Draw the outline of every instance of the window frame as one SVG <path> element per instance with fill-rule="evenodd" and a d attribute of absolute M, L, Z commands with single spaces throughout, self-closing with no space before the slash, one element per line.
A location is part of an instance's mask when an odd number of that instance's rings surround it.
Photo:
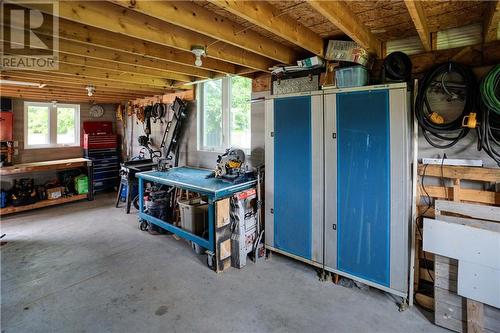
<path fill-rule="evenodd" d="M 72 147 L 76 147 L 80 146 L 80 128 L 81 124 L 80 111 L 80 104 L 57 103 L 54 107 L 54 104 L 49 102 L 42 102 L 24 101 L 24 122 L 23 126 L 24 134 L 24 149 L 42 149 L 51 148 Z M 48 107 L 49 111 L 48 129 L 49 143 L 45 144 L 28 144 L 28 108 L 31 106 L 37 106 Z M 57 143 L 57 109 L 60 108 L 75 108 L 75 142 L 71 143 Z"/>
<path fill-rule="evenodd" d="M 201 82 L 197 84 L 196 94 L 197 104 L 197 150 L 204 152 L 224 153 L 227 148 L 231 147 L 231 129 L 232 125 L 231 123 L 232 119 L 231 114 L 231 79 L 235 76 L 227 76 L 225 77 Z M 222 109 L 222 122 L 221 126 L 222 130 L 222 146 L 219 147 L 205 146 L 204 143 L 204 84 L 208 81 L 222 80 L 222 101 L 221 105 Z M 250 147 L 245 148 L 241 147 L 236 147 L 244 150 L 247 155 L 250 155 L 251 149 L 251 111 L 250 113 L 249 125 L 250 135 Z M 247 103 L 251 104 L 251 100 Z"/>

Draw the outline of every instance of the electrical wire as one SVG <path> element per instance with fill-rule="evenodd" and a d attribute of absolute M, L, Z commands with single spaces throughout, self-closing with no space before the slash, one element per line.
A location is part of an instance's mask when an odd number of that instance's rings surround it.
<path fill-rule="evenodd" d="M 484 150 L 500 167 L 500 95 L 500 65 L 496 65 L 486 75 L 480 83 L 479 92 L 478 108 L 480 112 L 479 115 L 479 126 L 477 127 L 478 143 L 478 150 Z"/>
<path fill-rule="evenodd" d="M 476 87 L 476 81 L 472 73 L 469 68 L 454 62 L 450 62 L 445 64 L 439 65 L 427 73 L 420 84 L 420 88 L 415 103 L 415 115 L 422 130 L 424 138 L 435 148 L 444 149 L 451 147 L 468 134 L 469 129 L 461 126 L 463 118 L 471 113 L 474 107 L 474 94 Z M 449 122 L 439 121 L 435 119 L 438 114 L 431 109 L 427 94 L 429 89 L 440 88 L 452 100 L 463 97 L 464 101 L 464 106 L 461 114 L 455 119 Z M 447 87 L 446 79 L 451 73 L 455 73 L 462 77 L 464 93 L 454 92 L 462 87 Z"/>

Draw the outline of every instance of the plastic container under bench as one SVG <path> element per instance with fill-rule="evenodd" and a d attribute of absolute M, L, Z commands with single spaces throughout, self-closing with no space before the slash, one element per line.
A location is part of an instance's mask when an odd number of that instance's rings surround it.
<path fill-rule="evenodd" d="M 195 199 L 183 200 L 179 200 L 178 202 L 180 214 L 181 227 L 186 230 L 198 236 L 202 236 L 207 227 L 208 215 L 208 204 L 200 199 L 202 198 L 193 198 Z"/>
<path fill-rule="evenodd" d="M 369 80 L 368 70 L 362 66 L 351 66 L 353 67 L 348 67 L 337 69 L 335 72 L 336 84 L 338 88 L 343 88 L 363 86 L 367 85 Z"/>

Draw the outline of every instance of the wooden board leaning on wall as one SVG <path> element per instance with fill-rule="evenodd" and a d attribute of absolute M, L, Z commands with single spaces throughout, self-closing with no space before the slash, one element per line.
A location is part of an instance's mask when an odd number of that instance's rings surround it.
<path fill-rule="evenodd" d="M 464 202 L 480 203 L 485 205 L 500 206 L 500 192 L 495 188 L 500 182 L 500 169 L 492 168 L 466 167 L 457 166 L 425 165 L 419 164 L 418 169 L 419 174 L 417 200 L 418 216 L 433 218 L 435 217 L 434 205 L 428 206 L 420 201 L 428 196 L 433 200 L 437 199 Z M 421 225 L 417 225 L 415 248 L 415 268 L 414 289 L 416 292 L 415 299 L 418 304 L 430 310 L 434 310 L 434 303 L 433 292 L 436 274 L 435 259 L 434 254 L 422 251 L 422 230 Z M 451 186 L 437 185 L 426 185 L 422 186 L 422 178 L 429 179 L 445 180 L 451 182 Z M 465 184 L 469 182 L 482 184 L 483 189 L 472 188 Z"/>

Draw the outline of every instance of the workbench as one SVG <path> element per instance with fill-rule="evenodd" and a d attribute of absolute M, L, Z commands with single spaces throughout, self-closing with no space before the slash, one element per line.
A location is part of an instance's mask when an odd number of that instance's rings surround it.
<path fill-rule="evenodd" d="M 4 208 L 0 208 L 0 216 L 45 207 L 84 199 L 93 200 L 94 196 L 92 184 L 92 170 L 93 166 L 91 160 L 84 158 L 74 158 L 70 159 L 54 160 L 37 162 L 17 164 L 10 166 L 0 168 L 0 177 L 13 176 L 29 174 L 38 172 L 57 171 L 73 169 L 84 168 L 87 170 L 87 175 L 89 178 L 89 186 L 87 194 L 77 194 L 67 197 L 63 197 L 56 199 L 46 200 L 42 200 L 32 204 L 14 207 L 15 206 L 8 206 Z"/>
<path fill-rule="evenodd" d="M 257 180 L 251 180 L 236 184 L 231 183 L 213 177 L 207 178 L 212 172 L 211 170 L 201 169 L 189 167 L 177 167 L 166 171 L 150 171 L 137 173 L 139 192 L 139 218 L 145 220 L 169 231 L 187 240 L 191 241 L 208 250 L 209 256 L 213 256 L 215 260 L 213 268 L 217 271 L 222 271 L 227 266 L 228 252 L 230 254 L 230 235 L 229 198 L 237 193 L 256 186 Z M 203 238 L 198 236 L 172 224 L 167 221 L 163 221 L 144 212 L 144 181 L 148 181 L 198 193 L 208 198 L 208 239 Z"/>

